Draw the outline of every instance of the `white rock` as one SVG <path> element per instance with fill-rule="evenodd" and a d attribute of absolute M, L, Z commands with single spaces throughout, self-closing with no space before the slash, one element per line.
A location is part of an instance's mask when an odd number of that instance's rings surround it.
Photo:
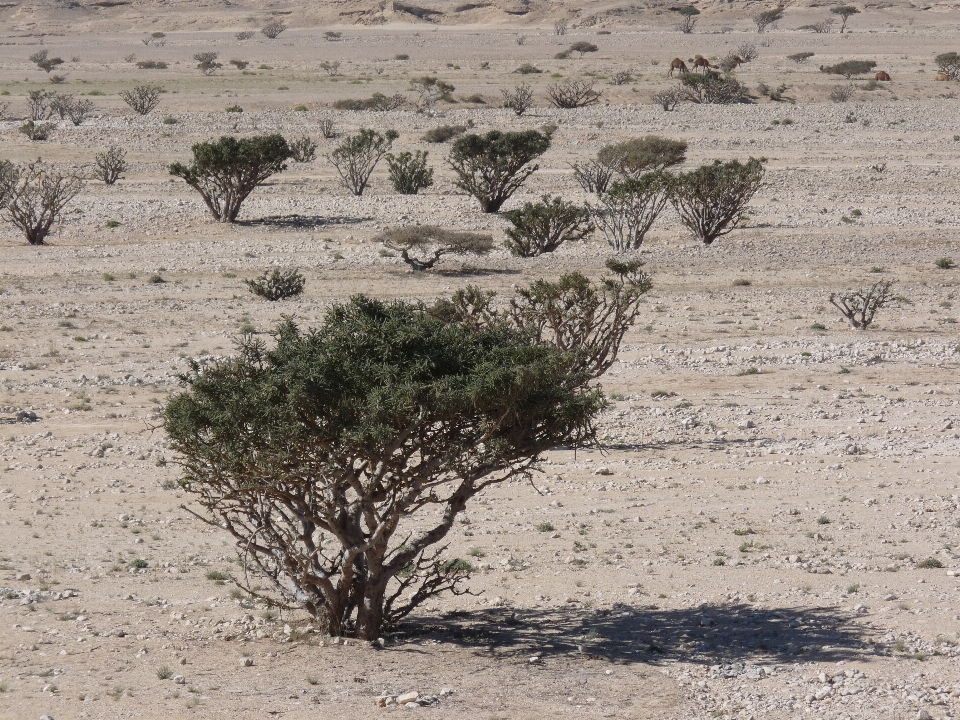
<path fill-rule="evenodd" d="M 755 481 L 757 485 L 764 485 L 769 484 L 769 480 L 761 476 L 762 477 L 758 477 L 756 481 Z"/>
<path fill-rule="evenodd" d="M 248 658 L 242 658 L 240 661 L 241 666 L 246 667 L 250 667 L 254 665 L 254 662 L 252 658 L 246 657 Z"/>
<path fill-rule="evenodd" d="M 933 719 L 929 712 L 924 709 L 920 709 L 917 714 L 916 720 L 933 720 Z"/>
<path fill-rule="evenodd" d="M 173 679 L 173 683 L 182 685 L 186 683 L 186 678 L 182 675 L 176 675 Z"/>
<path fill-rule="evenodd" d="M 412 691 L 396 696 L 396 702 L 400 705 L 406 705 L 409 703 L 414 703 L 418 700 L 420 696 L 419 692 L 415 691 Z"/>

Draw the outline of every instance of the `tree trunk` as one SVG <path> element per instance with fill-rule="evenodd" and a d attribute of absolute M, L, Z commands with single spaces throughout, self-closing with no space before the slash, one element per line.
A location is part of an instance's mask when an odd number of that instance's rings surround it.
<path fill-rule="evenodd" d="M 358 609 L 357 624 L 357 637 L 362 640 L 369 641 L 376 640 L 379 635 L 383 620 L 384 604 L 387 582 L 387 577 L 367 578 L 364 590 L 364 594 Z"/>

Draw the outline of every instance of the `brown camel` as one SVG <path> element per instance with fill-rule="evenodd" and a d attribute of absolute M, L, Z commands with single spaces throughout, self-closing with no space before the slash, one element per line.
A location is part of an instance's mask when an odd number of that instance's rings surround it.
<path fill-rule="evenodd" d="M 949 76 L 945 73 L 940 72 L 936 76 L 936 81 L 949 81 Z"/>
<path fill-rule="evenodd" d="M 697 56 L 693 63 L 694 71 L 703 70 L 707 68 L 718 69 L 718 65 L 713 65 L 705 58 L 701 56 Z"/>
<path fill-rule="evenodd" d="M 679 58 L 675 58 L 671 61 L 670 68 L 668 75 L 672 76 L 675 70 L 679 70 L 680 74 L 683 75 L 688 74 L 689 71 L 685 63 Z"/>
<path fill-rule="evenodd" d="M 880 81 L 891 81 L 891 77 L 886 71 L 881 71 L 875 74 L 875 80 Z"/>

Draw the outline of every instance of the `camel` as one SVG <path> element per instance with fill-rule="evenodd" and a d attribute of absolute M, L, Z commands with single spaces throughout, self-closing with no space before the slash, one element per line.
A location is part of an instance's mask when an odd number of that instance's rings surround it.
<path fill-rule="evenodd" d="M 891 77 L 886 71 L 881 71 L 875 74 L 875 80 L 880 81 L 891 81 Z"/>
<path fill-rule="evenodd" d="M 718 65 L 713 65 L 705 58 L 701 56 L 697 56 L 693 64 L 694 68 L 694 71 L 707 68 L 718 69 Z"/>
<path fill-rule="evenodd" d="M 935 80 L 938 81 L 949 81 L 950 78 L 949 78 L 948 74 L 942 72 L 937 74 Z"/>
<path fill-rule="evenodd" d="M 679 70 L 680 74 L 683 75 L 688 74 L 689 71 L 685 63 L 679 58 L 674 58 L 670 64 L 670 69 L 668 73 L 669 76 L 673 76 L 674 70 Z"/>

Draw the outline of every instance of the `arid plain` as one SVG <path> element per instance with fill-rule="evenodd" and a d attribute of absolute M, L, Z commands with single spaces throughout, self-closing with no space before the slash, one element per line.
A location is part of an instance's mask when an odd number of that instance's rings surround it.
<path fill-rule="evenodd" d="M 551 26 L 465 25 L 295 26 L 276 38 L 234 39 L 242 23 L 194 33 L 180 16 L 109 29 L 34 30 L 11 23 L 0 32 L 1 159 L 84 166 L 111 144 L 125 149 L 131 168 L 115 186 L 88 180 L 45 247 L 30 247 L 9 223 L 0 226 L 0 407 L 5 421 L 28 409 L 37 422 L 3 424 L 0 455 L 0 718 L 370 718 L 397 711 L 472 718 L 947 718 L 960 712 L 960 399 L 958 395 L 960 271 L 935 265 L 941 257 L 960 261 L 960 103 L 957 82 L 935 82 L 934 54 L 958 50 L 956 15 L 892 8 L 855 15 L 848 34 L 794 30 L 829 14 L 826 8 L 791 9 L 778 27 L 758 35 L 744 12 L 708 13 L 690 36 L 670 29 L 670 14 L 555 33 Z M 767 175 L 745 227 L 707 247 L 698 246 L 668 209 L 640 251 L 655 285 L 603 386 L 612 403 L 602 420 L 602 448 L 550 452 L 537 483 L 499 486 L 468 508 L 449 549 L 479 567 L 468 584 L 479 596 L 439 597 L 376 648 L 312 634 L 306 615 L 273 612 L 232 594 L 228 575 L 239 572 L 230 538 L 191 519 L 159 421 L 187 357 L 229 354 L 241 329 L 269 330 L 284 315 L 317 324 L 330 304 L 358 293 L 409 299 L 434 299 L 470 282 L 496 291 L 575 269 L 598 278 L 610 251 L 599 234 L 536 259 L 514 259 L 501 246 L 505 222 L 457 191 L 445 160 L 450 146 L 421 141 L 431 127 L 472 123 L 475 131 L 558 126 L 540 167 L 507 207 L 550 193 L 591 203 L 569 170 L 609 142 L 654 133 L 688 141 L 686 169 L 716 159 L 766 157 Z M 269 132 L 318 139 L 318 158 L 277 175 L 250 196 L 236 225 L 213 223 L 197 195 L 166 171 L 200 140 Z M 397 149 L 427 149 L 438 182 L 416 197 L 394 194 L 381 164 L 362 198 L 347 195 L 324 156 L 339 140 L 319 136 L 324 117 L 343 135 L 363 127 L 398 130 Z M 721 57 L 745 43 L 755 43 L 759 57 L 737 70 L 754 102 L 731 106 L 683 104 L 666 113 L 650 98 L 677 83 L 666 74 L 671 58 Z M 486 258 L 447 258 L 431 272 L 415 273 L 371 239 L 385 227 L 418 223 L 494 233 L 499 248 Z M 439 103 L 434 114 L 333 111 L 336 99 L 409 92 L 411 78 L 429 74 L 455 85 L 454 103 Z M 61 121 L 48 141 L 31 143 L 21 133 L 28 91 L 40 88 L 82 95 L 94 103 L 93 115 L 78 127 Z M 867 331 L 854 331 L 829 303 L 829 294 L 877 281 L 893 279 L 898 297 Z M 242 282 L 271 267 L 300 267 L 308 283 L 300 299 L 270 303 L 253 296 Z M 549 108 L 543 91 L 554 75 L 594 78 L 604 100 L 577 111 Z M 850 101 L 830 102 L 830 91 L 848 82 L 817 70 L 844 59 L 874 59 L 893 81 L 874 85 L 855 77 Z M 147 80 L 166 89 L 154 113 L 136 117 L 117 93 Z M 535 86 L 537 106 L 521 118 L 499 107 L 502 90 L 522 81 Z M 378 708 L 376 698 L 412 691 L 437 699 L 421 709 Z M 57 86 L 27 58 L 41 48 L 64 59 Z M 555 53 L 582 39 L 600 47 L 581 59 L 554 60 Z M 216 51 L 225 68 L 205 77 L 191 56 Z M 757 94 L 758 84 L 787 86 L 779 103 Z M 136 60 L 168 62 L 166 70 L 137 70 Z M 786 58 L 803 50 L 816 55 L 802 65 Z M 624 86 L 609 82 L 622 69 L 634 75 Z M 323 61 L 341 63 L 336 77 L 320 69 Z M 543 74 L 513 74 L 525 62 Z"/>

